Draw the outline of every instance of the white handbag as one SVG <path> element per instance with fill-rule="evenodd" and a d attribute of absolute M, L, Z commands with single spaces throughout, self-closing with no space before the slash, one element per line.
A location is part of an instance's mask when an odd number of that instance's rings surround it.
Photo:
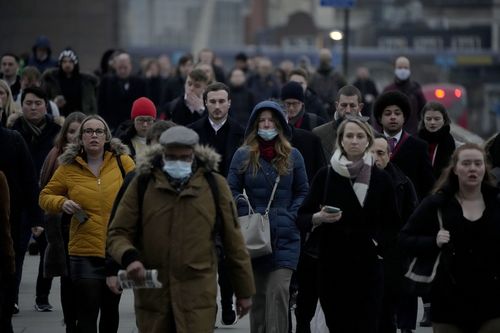
<path fill-rule="evenodd" d="M 275 182 L 272 193 L 264 214 L 259 213 L 254 211 L 246 194 L 242 194 L 237 197 L 237 201 L 241 199 L 245 200 L 248 206 L 248 215 L 240 216 L 238 220 L 243 237 L 248 251 L 251 258 L 256 258 L 267 255 L 272 253 L 271 234 L 269 216 L 269 212 L 278 184 L 280 180 L 280 176 L 278 175 Z"/>

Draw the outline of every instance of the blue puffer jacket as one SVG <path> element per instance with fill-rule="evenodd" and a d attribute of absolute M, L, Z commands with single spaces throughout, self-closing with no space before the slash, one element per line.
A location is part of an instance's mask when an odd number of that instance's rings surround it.
<path fill-rule="evenodd" d="M 300 234 L 295 222 L 298 210 L 307 194 L 308 190 L 308 182 L 303 159 L 299 151 L 293 148 L 290 155 L 291 169 L 289 173 L 281 176 L 273 202 L 269 213 L 271 230 L 271 238 L 273 249 L 273 254 L 252 260 L 254 267 L 274 270 L 280 268 L 296 269 L 300 251 Z M 249 146 L 243 146 L 236 151 L 232 160 L 228 176 L 228 183 L 235 199 L 245 191 L 254 210 L 260 213 L 264 213 L 272 192 L 273 187 L 278 173 L 272 164 L 261 158 L 259 162 L 261 166 L 255 176 L 250 167 L 242 173 L 243 166 L 249 158 Z M 273 102 L 262 102 L 257 105 L 252 113 L 250 119 L 255 121 L 258 111 L 264 108 L 272 111 L 286 123 L 279 106 Z M 237 202 L 239 216 L 248 214 L 248 207 L 242 199 Z"/>

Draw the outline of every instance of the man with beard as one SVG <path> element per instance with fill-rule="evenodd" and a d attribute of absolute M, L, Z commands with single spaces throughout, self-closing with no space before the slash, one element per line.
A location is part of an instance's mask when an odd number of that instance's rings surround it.
<path fill-rule="evenodd" d="M 345 119 L 346 115 L 361 116 L 361 111 L 363 108 L 362 97 L 359 89 L 351 85 L 346 85 L 338 91 L 335 104 L 335 112 L 332 120 L 318 127 L 314 128 L 312 132 L 320 138 L 324 154 L 326 161 L 329 161 L 335 149 L 335 144 L 337 133 L 337 126 Z"/>

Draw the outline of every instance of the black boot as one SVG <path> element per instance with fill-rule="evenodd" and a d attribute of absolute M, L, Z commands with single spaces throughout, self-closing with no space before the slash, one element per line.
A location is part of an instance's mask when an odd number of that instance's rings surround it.
<path fill-rule="evenodd" d="M 423 316 L 419 324 L 422 327 L 430 327 L 432 326 L 431 319 L 430 309 L 430 305 L 424 305 L 424 311 Z"/>

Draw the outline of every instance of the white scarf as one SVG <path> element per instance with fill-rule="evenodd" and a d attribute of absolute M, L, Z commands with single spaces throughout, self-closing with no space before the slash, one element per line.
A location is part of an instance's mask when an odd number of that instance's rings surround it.
<path fill-rule="evenodd" d="M 355 178 L 355 182 L 352 183 L 353 189 L 360 204 L 363 208 L 366 197 L 368 189 L 371 176 L 371 168 L 373 164 L 373 155 L 369 152 L 365 152 L 365 153 L 362 159 L 363 161 L 363 165 L 360 169 L 359 173 L 355 175 L 351 175 L 348 168 L 353 162 L 348 160 L 342 153 L 340 149 L 336 149 L 330 161 L 330 163 L 334 171 L 335 171 L 342 176 L 350 179 Z"/>

